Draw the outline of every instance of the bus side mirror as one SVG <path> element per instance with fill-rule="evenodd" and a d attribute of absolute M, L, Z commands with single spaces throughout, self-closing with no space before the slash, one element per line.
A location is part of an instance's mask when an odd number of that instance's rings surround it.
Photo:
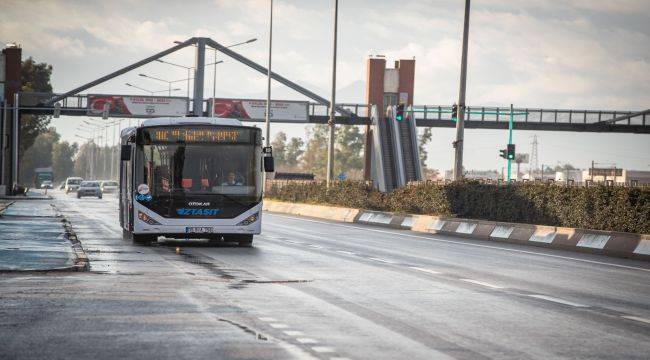
<path fill-rule="evenodd" d="M 129 145 L 121 145 L 120 153 L 120 157 L 121 161 L 130 161 L 131 159 L 131 146 Z"/>
<path fill-rule="evenodd" d="M 274 172 L 274 159 L 272 153 L 272 147 L 268 146 L 262 149 L 264 154 L 263 161 L 264 171 L 267 172 Z"/>
<path fill-rule="evenodd" d="M 264 171 L 267 172 L 274 172 L 274 158 L 271 156 L 265 156 L 263 159 L 264 167 Z"/>

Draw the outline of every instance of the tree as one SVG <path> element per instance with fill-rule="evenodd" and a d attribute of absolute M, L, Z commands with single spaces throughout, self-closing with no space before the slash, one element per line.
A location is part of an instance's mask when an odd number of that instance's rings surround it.
<path fill-rule="evenodd" d="M 95 160 L 93 164 L 94 168 L 94 173 L 97 174 L 97 154 L 99 148 L 94 142 L 90 141 L 83 144 L 79 147 L 77 155 L 74 162 L 74 175 L 77 176 L 88 179 L 92 176 L 91 168 L 91 161 Z"/>
<path fill-rule="evenodd" d="M 34 144 L 23 153 L 21 164 L 22 168 L 20 172 L 19 182 L 23 184 L 33 184 L 35 174 L 34 169 L 41 167 L 48 167 L 52 165 L 53 146 L 59 141 L 60 137 L 55 128 L 50 127 L 43 133 L 38 135 L 35 139 Z"/>
<path fill-rule="evenodd" d="M 418 147 L 420 158 L 420 165 L 423 170 L 427 168 L 426 161 L 428 157 L 428 152 L 426 147 L 430 142 L 432 138 L 432 133 L 431 128 L 425 127 L 423 131 L 420 135 L 418 141 Z"/>
<path fill-rule="evenodd" d="M 576 169 L 573 165 L 566 163 L 568 164 L 561 165 L 559 164 L 555 166 L 554 171 L 561 171 L 574 170 Z"/>
<path fill-rule="evenodd" d="M 301 161 L 301 157 L 304 152 L 303 147 L 305 142 L 300 138 L 296 137 L 292 137 L 287 145 L 286 150 L 286 163 L 289 168 L 296 168 Z"/>
<path fill-rule="evenodd" d="M 37 63 L 30 57 L 21 63 L 21 92 L 52 92 L 52 87 L 50 81 L 52 70 L 52 66 L 45 63 Z M 45 132 L 50 122 L 50 116 L 22 115 L 20 121 L 20 130 L 19 134 L 20 138 L 19 158 L 21 159 L 21 171 L 30 171 L 22 162 L 23 157 L 39 135 Z"/>
<path fill-rule="evenodd" d="M 72 175 L 74 171 L 74 157 L 78 150 L 78 143 L 69 144 L 66 140 L 65 141 L 54 144 L 52 151 L 52 164 L 55 181 L 61 181 Z"/>
<path fill-rule="evenodd" d="M 324 178 L 326 173 L 327 151 L 327 145 L 328 129 L 327 125 L 321 124 L 316 124 L 313 128 L 309 129 L 307 135 L 307 141 L 302 159 L 303 159 L 303 171 L 314 173 L 318 177 Z"/>
<path fill-rule="evenodd" d="M 362 154 L 364 144 L 363 141 L 363 136 L 358 126 L 342 125 L 337 128 L 336 136 L 335 167 L 335 173 L 339 173 L 343 172 L 348 173 L 355 170 L 362 170 L 364 162 Z"/>
<path fill-rule="evenodd" d="M 286 156 L 286 145 L 287 137 L 284 132 L 278 132 L 275 137 L 271 144 L 273 151 L 274 160 L 276 164 L 279 168 L 286 166 L 287 157 Z"/>

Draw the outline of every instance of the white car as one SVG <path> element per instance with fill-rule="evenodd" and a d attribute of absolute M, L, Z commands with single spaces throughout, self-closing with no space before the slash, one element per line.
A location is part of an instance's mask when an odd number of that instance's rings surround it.
<path fill-rule="evenodd" d="M 102 192 L 100 188 L 100 183 L 97 181 L 82 181 L 77 191 L 77 198 L 80 198 L 84 196 L 95 196 L 99 199 L 103 198 L 102 197 Z"/>
<path fill-rule="evenodd" d="M 82 182 L 83 182 L 83 178 L 79 177 L 68 177 L 65 182 L 65 184 L 64 189 L 66 194 L 72 191 L 77 191 L 77 190 Z"/>
<path fill-rule="evenodd" d="M 100 182 L 100 186 L 102 193 L 110 193 L 117 192 L 118 188 L 118 184 L 117 181 L 109 180 L 104 180 Z"/>

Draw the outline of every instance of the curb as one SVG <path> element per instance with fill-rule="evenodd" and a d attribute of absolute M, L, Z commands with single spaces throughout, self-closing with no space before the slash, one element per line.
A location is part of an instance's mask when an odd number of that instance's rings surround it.
<path fill-rule="evenodd" d="M 0 216 L 2 216 L 2 215 L 6 209 L 14 203 L 14 201 L 10 201 L 5 203 L 0 203 Z M 2 200 L 1 198 L 0 200 Z"/>
<path fill-rule="evenodd" d="M 65 217 L 62 221 L 64 227 L 68 238 L 71 241 L 73 250 L 76 256 L 75 265 L 69 270 L 76 271 L 89 271 L 89 261 L 88 257 L 83 248 L 80 242 L 69 221 Z"/>
<path fill-rule="evenodd" d="M 366 224 L 425 233 L 449 235 L 499 242 L 503 242 L 557 249 L 650 261 L 650 235 L 608 231 L 514 223 L 432 216 L 428 215 L 399 214 L 331 206 L 293 203 L 265 200 L 263 206 L 265 211 L 312 217 L 336 221 Z"/>

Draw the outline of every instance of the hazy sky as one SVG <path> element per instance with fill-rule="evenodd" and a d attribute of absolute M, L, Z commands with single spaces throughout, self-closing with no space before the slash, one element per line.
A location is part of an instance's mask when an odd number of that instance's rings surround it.
<path fill-rule="evenodd" d="M 469 50 L 467 104 L 471 106 L 513 104 L 519 107 L 535 107 L 616 110 L 637 110 L 650 108 L 650 0 L 577 0 L 573 1 L 475 0 L 472 4 Z M 259 63 L 266 64 L 268 41 L 268 0 L 166 1 L 125 0 L 121 1 L 23 1 L 3 0 L 0 4 L 0 42 L 16 41 L 22 45 L 24 58 L 30 56 L 53 65 L 53 84 L 55 92 L 63 92 L 173 45 L 172 41 L 197 36 L 210 37 L 226 45 L 254 38 L 260 40 L 235 49 Z M 364 97 L 365 59 L 372 54 L 385 54 L 389 63 L 400 58 L 416 58 L 415 104 L 450 104 L 457 100 L 464 1 L 402 0 L 340 0 L 339 5 L 338 89 L 340 102 L 362 102 Z M 333 0 L 274 0 L 273 70 L 312 89 L 328 99 L 331 77 L 331 47 L 333 19 Z M 650 135 L 515 131 L 514 138 L 520 152 L 529 152 L 533 134 L 538 134 L 540 163 L 555 165 L 561 160 L 584 168 L 593 160 L 641 170 L 650 170 Z M 266 78 L 229 58 L 217 69 L 217 96 L 264 98 Z M 500 169 L 505 163 L 497 154 L 507 139 L 506 131 L 466 130 L 466 169 Z M 153 90 L 165 89 L 166 85 L 139 77 L 138 72 L 169 79 L 186 78 L 184 70 L 160 64 L 152 64 L 92 89 L 91 93 L 138 94 L 126 82 Z M 450 129 L 434 129 L 433 143 L 429 148 L 429 166 L 443 170 L 451 168 L 454 131 Z M 74 140 L 79 118 L 65 117 L 52 122 L 66 139 Z M 194 54 L 189 49 L 168 57 L 171 61 L 193 66 Z M 275 99 L 303 99 L 277 83 L 273 90 Z M 278 125 L 272 131 L 285 130 L 292 136 L 304 136 L 304 125 Z M 206 94 L 212 94 L 212 72 L 206 74 Z M 177 94 L 185 95 L 185 83 L 178 83 L 184 89 Z"/>

